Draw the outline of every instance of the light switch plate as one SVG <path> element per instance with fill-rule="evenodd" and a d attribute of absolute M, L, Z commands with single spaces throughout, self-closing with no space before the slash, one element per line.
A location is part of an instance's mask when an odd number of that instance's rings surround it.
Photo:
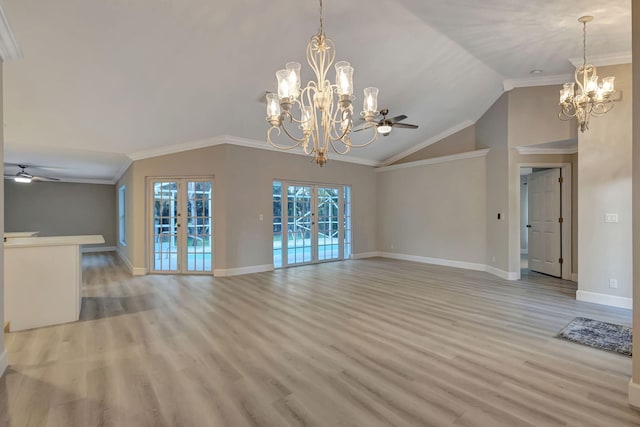
<path fill-rule="evenodd" d="M 605 222 L 608 223 L 618 223 L 618 214 L 616 213 L 605 213 Z"/>

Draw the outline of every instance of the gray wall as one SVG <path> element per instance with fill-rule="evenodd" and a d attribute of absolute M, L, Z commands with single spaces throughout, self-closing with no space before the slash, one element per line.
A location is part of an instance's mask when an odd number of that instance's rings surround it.
<path fill-rule="evenodd" d="M 41 236 L 97 234 L 103 235 L 105 239 L 105 245 L 95 245 L 116 247 L 116 206 L 113 185 L 84 184 L 74 183 L 46 182 L 33 182 L 29 184 L 21 184 L 5 179 L 5 194 L 4 201 L 5 231 L 39 231 Z"/>

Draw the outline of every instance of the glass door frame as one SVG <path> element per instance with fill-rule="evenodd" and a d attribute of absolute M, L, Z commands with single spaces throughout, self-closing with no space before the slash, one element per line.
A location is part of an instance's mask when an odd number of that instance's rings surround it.
<path fill-rule="evenodd" d="M 344 222 L 345 214 L 344 210 L 345 186 L 340 184 L 328 184 L 297 181 L 289 180 L 276 179 L 272 182 L 279 182 L 281 186 L 281 229 L 280 233 L 281 243 L 281 257 L 282 263 L 278 268 L 282 268 L 339 261 L 344 260 L 344 246 L 345 226 Z M 288 188 L 292 186 L 297 187 L 309 187 L 311 190 L 311 213 L 312 217 L 311 238 L 311 259 L 307 262 L 301 262 L 289 263 L 289 239 Z M 320 240 L 318 235 L 319 227 L 319 188 L 337 190 L 338 194 L 338 222 L 339 226 L 338 239 L 337 243 L 339 256 L 336 258 L 319 259 L 319 248 Z"/>
<path fill-rule="evenodd" d="M 148 269 L 149 274 L 175 274 L 202 275 L 213 275 L 214 269 L 214 240 L 215 232 L 214 203 L 215 185 L 213 176 L 161 176 L 157 177 L 147 177 L 145 186 L 147 194 L 146 215 L 147 226 L 145 235 Z M 188 270 L 188 222 L 189 214 L 187 210 L 188 195 L 187 184 L 195 181 L 209 181 L 211 185 L 211 195 L 209 215 L 211 224 L 209 229 L 211 253 L 210 270 L 206 271 Z M 155 257 L 156 253 L 154 248 L 155 242 L 155 207 L 154 184 L 158 182 L 174 182 L 178 185 L 176 203 L 178 207 L 176 215 L 179 229 L 176 233 L 176 246 L 177 266 L 176 270 L 155 270 Z"/>

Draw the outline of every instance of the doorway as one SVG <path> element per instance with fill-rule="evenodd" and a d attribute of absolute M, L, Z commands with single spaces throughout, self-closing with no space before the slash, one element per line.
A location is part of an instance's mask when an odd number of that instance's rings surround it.
<path fill-rule="evenodd" d="M 209 178 L 154 178 L 148 180 L 150 214 L 149 223 L 150 249 L 150 272 L 155 273 L 191 274 L 212 272 L 213 258 L 213 180 Z"/>
<path fill-rule="evenodd" d="M 341 260 L 351 257 L 351 187 L 320 184 L 299 183 L 282 181 L 273 181 L 273 256 L 274 268 L 285 268 L 291 266 Z"/>
<path fill-rule="evenodd" d="M 520 190 L 518 194 L 520 199 L 517 205 L 519 209 L 520 227 L 518 251 L 521 262 L 520 277 L 523 272 L 533 271 L 568 280 L 572 280 L 571 202 L 571 164 L 567 163 L 549 164 L 532 164 L 519 164 L 520 178 Z"/>

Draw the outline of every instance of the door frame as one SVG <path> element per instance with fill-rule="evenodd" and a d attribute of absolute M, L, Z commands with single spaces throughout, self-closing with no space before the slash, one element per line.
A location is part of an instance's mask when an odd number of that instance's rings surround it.
<path fill-rule="evenodd" d="M 281 215 L 283 231 L 281 231 L 282 245 L 282 266 L 277 268 L 285 269 L 291 267 L 320 264 L 330 262 L 343 261 L 351 258 L 353 251 L 353 226 L 352 224 L 350 241 L 351 249 L 351 253 L 348 258 L 345 257 L 344 246 L 345 231 L 344 218 L 344 207 L 339 212 L 339 258 L 335 258 L 322 260 L 318 260 L 318 239 L 317 235 L 318 229 L 318 199 L 317 188 L 333 188 L 338 190 L 339 194 L 339 205 L 344 206 L 343 203 L 345 195 L 345 187 L 351 187 L 351 184 L 343 184 L 327 183 L 274 178 L 270 182 L 280 182 L 282 186 L 282 192 L 283 196 L 281 200 L 282 206 L 282 212 L 286 211 L 285 203 L 287 202 L 286 197 L 286 189 L 288 185 L 307 186 L 311 187 L 313 193 L 311 206 L 314 211 L 314 223 L 312 227 L 312 253 L 311 262 L 291 264 L 290 266 L 285 258 L 288 252 L 288 244 L 284 245 L 284 236 L 289 234 L 283 230 L 289 226 L 285 221 L 286 215 Z M 353 220 L 353 199 L 350 200 L 351 210 L 351 220 Z M 353 197 L 352 192 L 349 196 Z"/>
<path fill-rule="evenodd" d="M 207 176 L 198 175 L 190 176 L 181 175 L 173 176 L 162 175 L 160 176 L 145 176 L 145 183 L 145 247 L 147 268 L 147 272 L 151 274 L 159 274 L 178 275 L 182 274 L 195 275 L 214 275 L 214 269 L 215 255 L 214 250 L 215 246 L 216 230 L 215 210 L 216 206 L 215 199 L 215 179 L 213 175 Z M 181 267 L 176 271 L 156 271 L 153 269 L 154 261 L 154 253 L 151 241 L 154 235 L 153 212 L 152 206 L 154 202 L 153 191 L 150 184 L 154 181 L 180 181 L 182 180 L 187 181 L 210 180 L 212 185 L 212 208 L 210 213 L 213 226 L 210 231 L 211 235 L 211 271 L 181 271 Z M 178 262 L 180 262 L 180 254 L 178 254 Z"/>
<path fill-rule="evenodd" d="M 540 163 L 534 162 L 521 162 L 517 164 L 518 175 L 521 168 L 560 168 L 563 181 L 561 184 L 561 204 L 563 222 L 561 229 L 561 236 L 563 265 L 561 278 L 565 280 L 570 280 L 577 281 L 577 277 L 573 274 L 572 259 L 573 261 L 572 244 L 572 217 L 573 213 L 572 198 L 572 164 L 564 162 L 555 163 L 551 162 Z M 520 185 L 518 182 L 518 189 L 514 205 L 515 211 L 515 217 L 518 218 L 518 224 L 517 243 L 515 247 L 517 254 L 511 254 L 520 260 L 521 235 L 520 237 L 521 217 L 521 196 Z M 517 279 L 521 279 L 521 268 L 518 268 Z"/>

